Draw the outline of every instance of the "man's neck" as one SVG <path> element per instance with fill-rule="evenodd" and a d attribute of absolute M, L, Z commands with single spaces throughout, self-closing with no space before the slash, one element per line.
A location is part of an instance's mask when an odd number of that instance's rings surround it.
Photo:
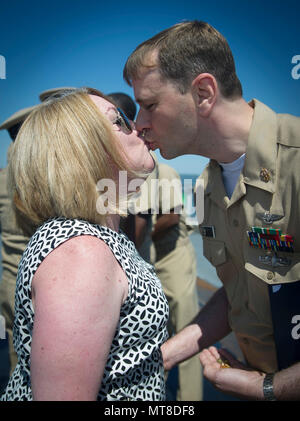
<path fill-rule="evenodd" d="M 208 157 L 222 163 L 229 163 L 234 161 L 246 152 L 249 134 L 252 122 L 254 109 L 242 98 L 234 101 L 221 100 L 217 103 L 211 117 L 212 121 L 211 126 L 211 132 L 208 138 L 210 143 L 212 146 L 208 153 Z"/>

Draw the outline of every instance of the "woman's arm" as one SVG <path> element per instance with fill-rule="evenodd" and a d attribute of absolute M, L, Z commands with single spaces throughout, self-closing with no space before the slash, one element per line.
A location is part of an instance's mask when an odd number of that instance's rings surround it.
<path fill-rule="evenodd" d="M 56 249 L 43 261 L 35 275 L 32 284 L 33 302 L 35 313 L 31 354 L 31 377 L 33 396 L 34 400 L 96 400 L 101 383 L 103 373 L 111 345 L 119 320 L 120 308 L 127 295 L 128 285 L 126 276 L 108 247 L 104 242 L 95 237 L 89 236 L 79 236 L 69 240 Z"/>

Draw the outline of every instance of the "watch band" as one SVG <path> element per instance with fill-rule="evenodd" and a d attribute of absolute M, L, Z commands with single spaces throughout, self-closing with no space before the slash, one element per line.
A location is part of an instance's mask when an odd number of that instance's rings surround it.
<path fill-rule="evenodd" d="M 268 373 L 270 374 L 266 374 L 266 375 L 263 382 L 263 390 L 264 398 L 268 401 L 276 401 L 276 400 L 273 389 L 273 380 L 275 373 Z"/>

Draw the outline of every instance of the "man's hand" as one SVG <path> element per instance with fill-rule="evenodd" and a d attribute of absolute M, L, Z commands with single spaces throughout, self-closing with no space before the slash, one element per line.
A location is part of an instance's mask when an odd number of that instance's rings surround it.
<path fill-rule="evenodd" d="M 236 359 L 229 353 L 224 350 L 218 350 L 214 346 L 204 350 L 198 355 L 203 366 L 203 374 L 217 389 L 223 392 L 237 397 L 241 399 L 252 400 L 263 400 L 263 386 L 264 374 L 250 369 Z"/>

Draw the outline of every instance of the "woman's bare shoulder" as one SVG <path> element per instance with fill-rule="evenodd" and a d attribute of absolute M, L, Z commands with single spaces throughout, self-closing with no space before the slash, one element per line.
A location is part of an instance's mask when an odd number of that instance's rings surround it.
<path fill-rule="evenodd" d="M 56 283 L 59 288 L 66 289 L 71 288 L 80 289 L 88 285 L 96 289 L 107 286 L 111 288 L 115 286 L 118 280 L 118 288 L 122 287 L 125 295 L 128 287 L 126 275 L 117 261 L 113 253 L 107 244 L 102 240 L 97 237 L 89 235 L 82 235 L 71 238 L 52 251 L 44 260 L 39 267 L 32 281 L 33 298 L 35 295 L 36 289 L 44 286 L 53 287 Z"/>

